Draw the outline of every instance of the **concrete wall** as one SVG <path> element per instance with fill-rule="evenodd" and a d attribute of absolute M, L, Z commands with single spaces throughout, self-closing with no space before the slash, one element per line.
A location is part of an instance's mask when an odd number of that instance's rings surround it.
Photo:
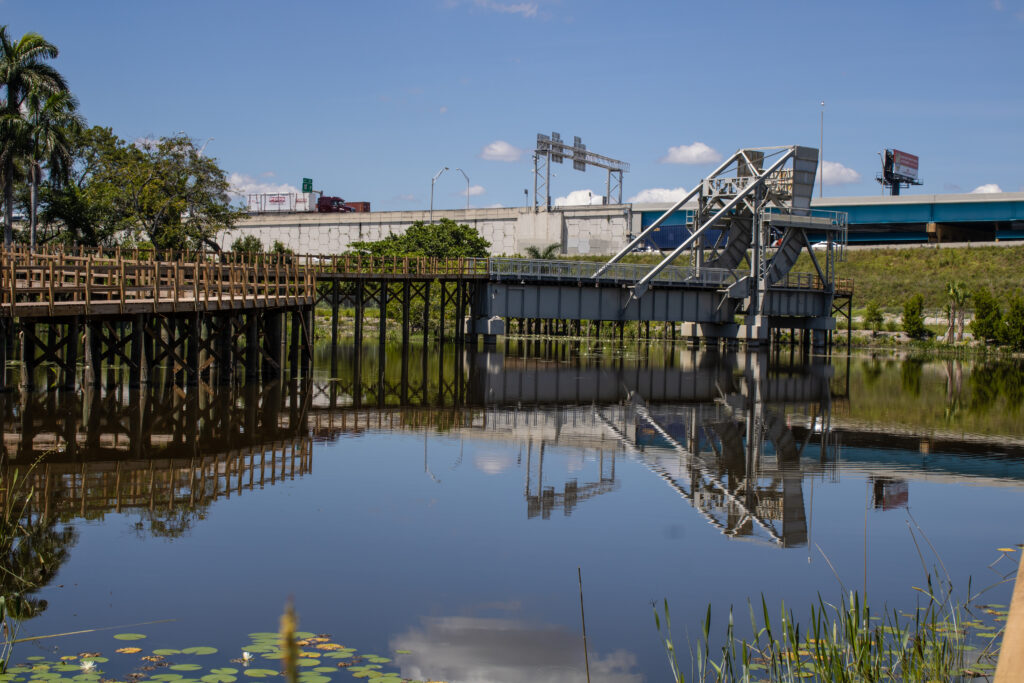
<path fill-rule="evenodd" d="M 562 255 L 611 255 L 627 243 L 632 221 L 631 205 L 571 207 L 536 213 L 526 207 L 445 211 L 433 211 L 434 220 L 448 218 L 474 228 L 492 244 L 491 255 L 522 254 L 530 245 L 542 249 L 553 243 L 560 244 Z M 418 211 L 339 214 L 293 214 L 253 216 L 238 223 L 234 229 L 218 234 L 218 241 L 222 248 L 229 248 L 238 237 L 253 235 L 260 239 L 267 248 L 278 240 L 297 253 L 312 254 L 335 254 L 345 251 L 351 242 L 378 240 L 391 234 L 402 233 L 415 221 L 429 221 L 429 212 Z"/>

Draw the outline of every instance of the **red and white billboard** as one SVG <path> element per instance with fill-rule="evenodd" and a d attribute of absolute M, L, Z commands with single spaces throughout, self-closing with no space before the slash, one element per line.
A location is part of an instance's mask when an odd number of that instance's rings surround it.
<path fill-rule="evenodd" d="M 898 150 L 893 150 L 893 165 L 892 172 L 896 175 L 915 180 L 918 178 L 919 159 L 916 155 L 912 155 Z"/>

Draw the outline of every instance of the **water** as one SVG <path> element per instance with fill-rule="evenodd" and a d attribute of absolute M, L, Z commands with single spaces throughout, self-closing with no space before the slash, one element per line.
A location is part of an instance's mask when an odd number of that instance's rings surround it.
<path fill-rule="evenodd" d="M 872 603 L 910 609 L 927 571 L 948 572 L 959 593 L 996 583 L 1017 565 L 997 549 L 1023 541 L 1018 521 L 1024 509 L 1024 367 L 1018 362 L 976 364 L 885 356 L 802 363 L 799 358 L 694 352 L 677 346 L 617 347 L 515 343 L 493 353 L 468 353 L 449 347 L 403 354 L 391 348 L 383 365 L 369 346 L 356 362 L 352 348 L 341 348 L 333 379 L 329 351 L 320 348 L 314 380 L 228 390 L 157 388 L 137 395 L 122 386 L 77 393 L 0 396 L 9 464 L 5 479 L 50 452 L 30 473 L 41 486 L 31 510 L 44 521 L 38 544 L 59 561 L 53 575 L 7 562 L 34 583 L 45 608 L 21 625 L 20 638 L 115 626 L 116 628 L 16 644 L 13 661 L 102 652 L 104 676 L 123 678 L 140 667 L 139 654 L 114 654 L 125 644 L 152 649 L 211 645 L 219 653 L 168 659 L 231 668 L 251 632 L 275 630 L 285 601 L 292 596 L 304 630 L 331 634 L 337 643 L 394 659 L 382 668 L 409 678 L 456 681 L 585 681 L 577 567 L 582 571 L 592 681 L 659 681 L 669 677 L 650 605 L 668 599 L 678 647 L 695 638 L 708 603 L 721 627 L 731 604 L 745 614 L 747 598 L 790 606 L 802 617 L 818 594 L 835 602 L 845 590 L 867 591 Z M 1009 584 L 986 593 L 987 602 L 1007 603 Z M 128 643 L 112 638 L 123 631 L 148 636 Z M 350 674 L 338 668 L 328 678 L 348 681 Z"/>

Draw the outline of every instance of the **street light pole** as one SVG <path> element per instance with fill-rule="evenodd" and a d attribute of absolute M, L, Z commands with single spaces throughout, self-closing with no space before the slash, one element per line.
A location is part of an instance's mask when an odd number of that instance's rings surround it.
<path fill-rule="evenodd" d="M 460 168 L 455 169 L 460 172 L 464 177 L 466 181 L 466 209 L 468 210 L 470 207 L 469 201 L 470 191 L 470 182 L 467 174 Z"/>
<path fill-rule="evenodd" d="M 434 186 L 438 178 L 442 175 L 444 171 L 449 170 L 448 167 L 444 167 L 435 174 L 432 179 L 431 184 L 430 204 L 429 221 L 430 224 L 433 224 L 433 206 L 434 190 Z"/>
<path fill-rule="evenodd" d="M 821 108 L 820 115 L 820 134 L 819 157 L 820 176 L 819 177 L 819 197 L 823 197 L 824 158 L 823 157 L 823 120 L 825 103 L 822 99 L 820 103 Z"/>

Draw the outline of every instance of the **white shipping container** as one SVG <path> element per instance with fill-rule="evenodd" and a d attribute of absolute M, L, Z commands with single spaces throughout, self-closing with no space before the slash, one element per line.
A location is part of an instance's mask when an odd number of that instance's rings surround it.
<path fill-rule="evenodd" d="M 312 212 L 316 210 L 317 198 L 317 193 L 311 192 L 309 193 L 271 193 L 251 194 L 247 195 L 247 208 L 250 213 L 281 213 Z"/>

